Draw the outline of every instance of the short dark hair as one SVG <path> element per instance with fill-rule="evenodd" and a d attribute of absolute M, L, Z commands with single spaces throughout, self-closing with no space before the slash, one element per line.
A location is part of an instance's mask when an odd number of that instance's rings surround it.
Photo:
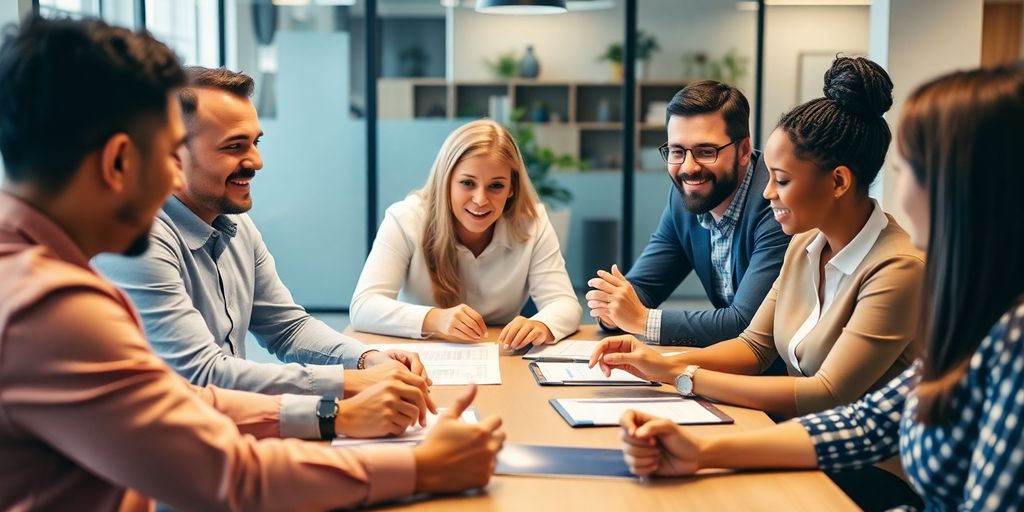
<path fill-rule="evenodd" d="M 59 192 L 70 182 L 84 157 L 117 133 L 126 133 L 143 148 L 151 141 L 153 121 L 166 122 L 168 94 L 185 83 L 185 75 L 177 57 L 169 48 L 148 34 L 111 26 L 98 19 L 72 20 L 29 16 L 19 27 L 6 27 L 0 54 L 0 145 L 7 177 L 13 181 L 32 181 L 51 193 Z"/>
<path fill-rule="evenodd" d="M 738 88 L 725 83 L 709 80 L 704 80 L 691 83 L 676 93 L 668 104 L 666 115 L 666 122 L 673 116 L 691 116 L 721 111 L 726 125 L 726 131 L 729 138 L 734 141 L 750 136 L 749 119 L 750 109 L 748 100 Z"/>
<path fill-rule="evenodd" d="M 198 107 L 198 98 L 195 93 L 194 88 L 210 88 L 224 91 L 241 98 L 250 98 L 254 91 L 254 80 L 250 76 L 240 72 L 231 71 L 225 68 L 209 68 L 197 66 L 186 67 L 187 81 L 187 87 L 179 91 L 179 100 L 186 125 L 191 131 L 195 113 Z"/>
<path fill-rule="evenodd" d="M 859 190 L 866 194 L 881 169 L 892 137 L 889 127 L 882 115 L 891 107 L 893 83 L 888 75 L 880 65 L 866 58 L 837 57 L 824 76 L 823 97 L 799 105 L 783 115 L 777 125 L 787 133 L 794 146 L 798 157 L 815 162 L 822 168 L 830 171 L 841 164 L 849 167 L 856 178 Z"/>

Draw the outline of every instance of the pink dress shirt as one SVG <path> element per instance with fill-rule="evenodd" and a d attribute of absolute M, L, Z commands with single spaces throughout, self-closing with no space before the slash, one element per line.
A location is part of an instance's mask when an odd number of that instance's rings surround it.
<path fill-rule="evenodd" d="M 292 439 L 278 440 L 280 397 L 189 385 L 150 350 L 129 300 L 94 271 L 75 243 L 59 226 L 30 205 L 0 191 L 0 510 L 150 510 L 157 500 L 183 510 L 320 510 L 404 497 L 414 491 L 415 467 L 410 447 L 380 447 L 340 450 Z"/>

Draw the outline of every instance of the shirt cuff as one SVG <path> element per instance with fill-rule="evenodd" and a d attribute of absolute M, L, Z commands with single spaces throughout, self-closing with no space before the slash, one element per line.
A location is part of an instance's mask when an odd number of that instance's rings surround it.
<path fill-rule="evenodd" d="M 649 309 L 644 336 L 646 342 L 649 343 L 656 344 L 660 342 L 661 334 L 661 325 L 662 309 Z"/>
<path fill-rule="evenodd" d="M 344 368 L 339 365 L 316 365 L 308 364 L 304 366 L 307 374 L 309 394 L 320 396 L 332 396 L 340 398 L 344 396 Z M 355 361 L 350 368 L 355 368 Z"/>
<path fill-rule="evenodd" d="M 370 503 L 393 500 L 411 495 L 415 489 L 416 472 L 415 461 L 411 446 L 396 446 L 376 445 L 350 449 L 359 455 L 366 463 L 369 490 L 366 501 Z"/>
<path fill-rule="evenodd" d="M 320 439 L 319 422 L 316 411 L 320 396 L 283 394 L 280 401 L 280 433 L 282 438 L 315 439 Z"/>

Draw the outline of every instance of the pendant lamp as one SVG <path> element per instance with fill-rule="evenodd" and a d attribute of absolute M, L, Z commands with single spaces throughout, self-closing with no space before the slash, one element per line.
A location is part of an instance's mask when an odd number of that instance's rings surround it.
<path fill-rule="evenodd" d="M 490 14 L 523 15 L 554 14 L 563 13 L 567 11 L 566 0 L 477 0 L 475 11 Z"/>

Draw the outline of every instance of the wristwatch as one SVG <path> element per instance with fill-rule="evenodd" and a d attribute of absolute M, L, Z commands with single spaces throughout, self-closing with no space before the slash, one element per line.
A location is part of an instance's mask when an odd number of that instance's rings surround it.
<path fill-rule="evenodd" d="M 688 365 L 681 374 L 676 377 L 675 382 L 675 387 L 680 395 L 688 397 L 694 396 L 693 390 L 694 388 L 694 374 L 700 367 L 697 365 Z"/>
<path fill-rule="evenodd" d="M 338 407 L 337 398 L 330 396 L 324 396 L 319 401 L 317 406 L 316 415 L 318 419 L 321 439 L 326 440 L 331 440 L 336 437 L 335 428 L 335 421 L 338 411 Z"/>

